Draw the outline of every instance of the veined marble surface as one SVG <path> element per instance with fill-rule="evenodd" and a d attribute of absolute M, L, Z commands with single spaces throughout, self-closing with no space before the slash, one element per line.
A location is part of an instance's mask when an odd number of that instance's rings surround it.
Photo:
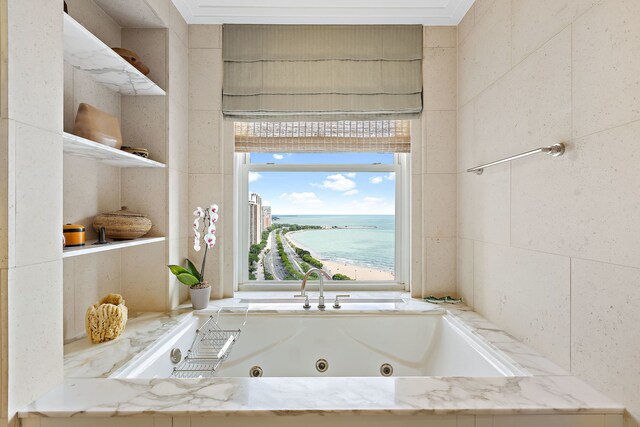
<path fill-rule="evenodd" d="M 463 323 L 470 332 L 501 350 L 505 357 L 533 375 L 520 377 L 470 378 L 442 377 L 410 377 L 244 378 L 218 378 L 194 380 L 174 379 L 107 379 L 108 375 L 141 352 L 165 332 L 190 315 L 190 311 L 173 314 L 147 314 L 132 321 L 122 337 L 112 343 L 97 345 L 72 343 L 65 348 L 65 364 L 66 382 L 21 411 L 19 417 L 113 416 L 146 414 L 181 415 L 216 415 L 377 414 L 443 415 L 450 414 L 622 414 L 625 408 L 582 382 L 464 306 L 435 305 L 412 299 L 403 307 L 394 303 L 392 308 L 374 303 L 352 304 L 357 307 L 332 311 L 341 313 L 376 312 L 441 314 L 445 311 Z M 259 305 L 249 308 L 253 311 L 280 313 L 306 313 L 300 304 Z M 353 298 L 410 298 L 405 294 L 352 293 Z M 239 298 L 211 302 L 210 308 L 215 309 L 222 306 L 246 309 L 246 304 L 239 304 Z M 250 295 L 244 293 L 237 296 L 243 299 L 265 298 L 265 293 Z M 291 293 L 268 295 L 277 299 Z"/>
<path fill-rule="evenodd" d="M 114 91 L 126 95 L 166 95 L 165 91 L 121 57 L 100 40 L 67 14 L 64 14 L 64 59 L 76 68 L 88 72 L 94 79 Z"/>
<path fill-rule="evenodd" d="M 180 310 L 172 313 L 144 313 L 130 318 L 122 335 L 115 340 L 98 344 L 94 344 L 86 337 L 65 345 L 64 350 L 64 372 L 65 378 L 106 378 L 126 363 L 135 359 L 141 352 L 186 317 L 191 315 L 191 311 Z"/>

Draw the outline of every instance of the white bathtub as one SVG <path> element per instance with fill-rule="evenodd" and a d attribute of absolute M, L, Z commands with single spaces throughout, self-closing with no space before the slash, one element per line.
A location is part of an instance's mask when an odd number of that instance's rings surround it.
<path fill-rule="evenodd" d="M 264 377 L 303 377 L 326 376 L 341 377 L 382 376 L 381 367 L 385 364 L 392 365 L 392 376 L 445 376 L 468 377 L 523 376 L 528 374 L 512 364 L 501 352 L 471 334 L 463 323 L 446 314 L 415 313 L 392 313 L 353 314 L 330 312 L 312 312 L 293 314 L 249 312 L 241 332 L 225 360 L 214 373 L 219 377 L 249 377 L 251 368 L 260 367 Z M 191 345 L 197 329 L 209 318 L 210 313 L 191 315 L 137 358 L 114 373 L 110 378 L 160 378 L 171 377 L 175 365 L 170 358 L 171 350 L 178 347 L 184 357 Z M 223 329 L 238 329 L 245 320 L 245 314 L 220 314 L 219 323 Z M 325 372 L 319 372 L 315 363 L 322 358 L 329 365 Z"/>

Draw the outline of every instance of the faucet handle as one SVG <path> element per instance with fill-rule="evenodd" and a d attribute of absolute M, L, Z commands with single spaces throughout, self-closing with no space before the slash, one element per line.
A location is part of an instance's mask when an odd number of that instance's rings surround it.
<path fill-rule="evenodd" d="M 294 295 L 294 298 L 300 298 L 304 297 L 305 299 L 303 306 L 304 309 L 308 309 L 311 307 L 310 304 L 308 294 L 301 294 L 297 295 Z"/>
<path fill-rule="evenodd" d="M 348 298 L 351 296 L 348 294 L 340 294 L 335 296 L 335 300 L 333 306 L 334 309 L 340 309 L 341 307 L 340 303 L 339 298 Z"/>

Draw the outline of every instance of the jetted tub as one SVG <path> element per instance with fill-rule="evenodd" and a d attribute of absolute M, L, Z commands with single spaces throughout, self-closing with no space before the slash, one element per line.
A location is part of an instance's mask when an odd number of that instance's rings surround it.
<path fill-rule="evenodd" d="M 172 376 L 175 367 L 181 365 L 170 358 L 179 349 L 183 359 L 192 344 L 197 330 L 213 315 L 223 330 L 241 330 L 240 334 L 233 334 L 236 340 L 229 348 L 226 359 L 217 367 L 214 377 L 247 377 L 260 375 L 267 377 L 352 377 L 413 376 L 476 377 L 527 376 L 530 374 L 516 367 L 501 352 L 471 333 L 463 323 L 442 311 L 431 313 L 413 312 L 395 313 L 349 313 L 334 311 L 318 312 L 314 311 L 290 314 L 261 312 L 215 313 L 193 313 L 138 357 L 114 373 L 110 378 L 164 378 Z"/>

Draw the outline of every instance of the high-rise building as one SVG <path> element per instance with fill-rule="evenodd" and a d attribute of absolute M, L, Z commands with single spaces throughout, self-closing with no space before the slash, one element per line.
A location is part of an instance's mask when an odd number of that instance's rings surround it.
<path fill-rule="evenodd" d="M 250 245 L 259 243 L 261 239 L 263 221 L 262 216 L 262 211 L 261 198 L 259 194 L 255 193 L 251 193 L 249 200 L 249 243 Z"/>
<path fill-rule="evenodd" d="M 272 222 L 271 207 L 269 206 L 263 206 L 262 209 L 263 224 L 262 225 L 264 230 L 271 226 Z"/>

